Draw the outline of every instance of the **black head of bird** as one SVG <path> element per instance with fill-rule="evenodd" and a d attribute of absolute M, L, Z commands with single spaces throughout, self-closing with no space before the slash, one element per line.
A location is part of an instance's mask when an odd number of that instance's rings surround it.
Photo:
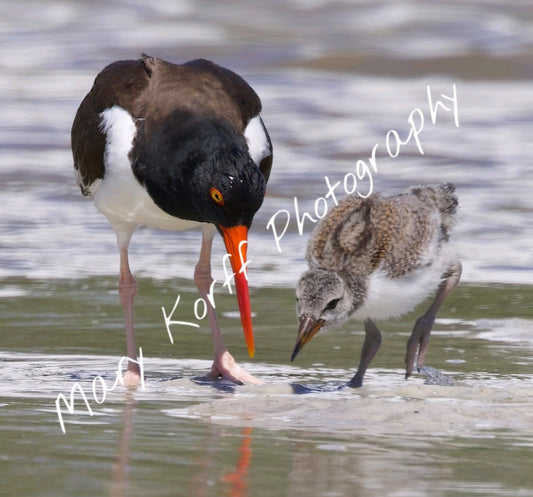
<path fill-rule="evenodd" d="M 150 139 L 138 140 L 139 148 L 133 170 L 137 178 L 146 188 L 159 207 L 170 215 L 184 219 L 212 223 L 219 227 L 231 227 L 241 225 L 250 227 L 254 215 L 262 204 L 266 186 L 264 175 L 250 157 L 246 140 L 227 124 L 221 121 L 192 117 L 185 112 L 174 112 L 172 119 L 180 122 L 179 135 L 176 135 L 175 127 L 166 125 L 146 130 L 141 128 L 140 133 L 150 134 Z M 157 163 L 151 162 L 149 158 L 154 155 L 152 149 L 157 150 L 158 154 L 167 160 Z"/>

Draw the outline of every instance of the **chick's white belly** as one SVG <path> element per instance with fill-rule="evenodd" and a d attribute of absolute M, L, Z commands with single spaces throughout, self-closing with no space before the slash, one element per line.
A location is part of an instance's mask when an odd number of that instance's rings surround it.
<path fill-rule="evenodd" d="M 383 320 L 394 317 L 398 317 L 410 311 L 429 296 L 435 292 L 442 280 L 443 275 L 449 267 L 451 260 L 449 252 L 445 250 L 433 264 L 429 265 L 408 273 L 401 277 L 392 279 L 384 272 L 379 269 L 372 274 L 368 283 L 367 295 L 364 304 L 353 313 L 351 317 L 360 320 L 371 318 L 377 320 Z"/>

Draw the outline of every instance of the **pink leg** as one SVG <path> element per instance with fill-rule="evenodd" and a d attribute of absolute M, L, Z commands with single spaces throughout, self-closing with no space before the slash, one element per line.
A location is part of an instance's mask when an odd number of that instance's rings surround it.
<path fill-rule="evenodd" d="M 133 318 L 134 298 L 137 292 L 137 284 L 129 268 L 128 255 L 128 250 L 127 246 L 123 246 L 120 250 L 120 265 L 119 288 L 119 294 L 123 309 L 125 320 L 125 325 L 127 349 L 127 355 L 129 359 L 127 369 L 123 376 L 124 385 L 129 386 L 137 386 L 141 382 L 139 365 L 133 361 L 137 361 L 136 346 L 135 342 Z"/>
<path fill-rule="evenodd" d="M 209 301 L 208 295 L 212 281 L 210 259 L 211 261 L 211 250 L 214 232 L 212 229 L 205 229 L 202 233 L 202 243 L 199 260 L 196 266 L 194 276 L 194 280 L 200 294 L 207 304 L 207 311 L 210 324 L 215 352 L 214 362 L 209 376 L 214 379 L 223 378 L 228 379 L 237 383 L 245 383 L 262 384 L 263 382 L 248 373 L 238 365 L 225 346 L 223 340 L 215 311 Z"/>

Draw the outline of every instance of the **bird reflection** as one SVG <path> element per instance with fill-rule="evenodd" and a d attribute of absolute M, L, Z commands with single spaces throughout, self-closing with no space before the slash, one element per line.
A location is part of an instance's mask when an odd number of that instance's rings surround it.
<path fill-rule="evenodd" d="M 227 495 L 230 497 L 248 497 L 248 472 L 251 460 L 252 452 L 251 448 L 252 436 L 252 427 L 245 427 L 242 432 L 243 439 L 239 448 L 239 457 L 237 461 L 236 470 L 225 475 L 222 480 L 231 484 L 231 486 Z"/>
<path fill-rule="evenodd" d="M 222 484 L 226 490 L 224 494 L 230 497 L 248 497 L 248 480 L 249 470 L 252 458 L 252 427 L 244 427 L 241 433 L 240 444 L 236 449 L 236 456 L 234 469 L 225 473 L 220 470 L 219 463 L 223 462 L 225 467 L 228 460 L 227 453 L 229 449 L 233 453 L 233 449 L 219 442 L 224 438 L 225 432 L 218 425 L 211 425 L 202 438 L 201 443 L 196 445 L 195 455 L 192 459 L 194 463 L 188 470 L 194 468 L 194 473 L 190 473 L 185 482 L 178 481 L 179 475 L 183 475 L 182 471 L 177 471 L 173 484 L 187 484 L 187 496 L 202 497 L 212 493 L 213 485 Z M 121 430 L 111 476 L 111 497 L 126 497 L 131 495 L 130 471 L 135 470 L 130 461 L 131 457 L 131 440 L 134 435 L 133 424 L 137 403 L 133 392 L 127 392 L 122 408 L 121 425 Z"/>
<path fill-rule="evenodd" d="M 132 392 L 128 391 L 126 397 L 122 410 L 122 429 L 117 450 L 116 459 L 112 472 L 112 486 L 111 497 L 123 497 L 128 495 L 129 483 L 129 471 L 130 443 L 133 425 L 132 421 L 134 409 L 136 402 L 135 398 Z"/>

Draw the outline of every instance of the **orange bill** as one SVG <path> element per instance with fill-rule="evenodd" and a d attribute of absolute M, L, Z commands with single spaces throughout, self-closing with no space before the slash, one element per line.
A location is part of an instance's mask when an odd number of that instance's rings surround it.
<path fill-rule="evenodd" d="M 230 254 L 230 258 L 235 281 L 237 297 L 245 339 L 250 357 L 254 356 L 255 349 L 254 342 L 248 284 L 245 265 L 247 261 L 247 235 L 248 229 L 244 226 L 238 226 L 229 228 L 220 226 L 227 252 Z"/>

